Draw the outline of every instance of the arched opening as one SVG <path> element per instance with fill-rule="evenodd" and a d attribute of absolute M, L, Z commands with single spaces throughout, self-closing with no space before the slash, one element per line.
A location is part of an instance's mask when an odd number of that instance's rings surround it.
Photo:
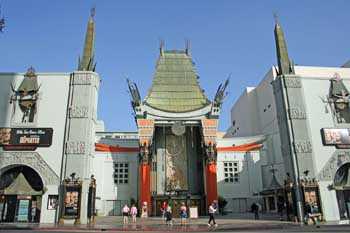
<path fill-rule="evenodd" d="M 42 194 L 43 194 L 43 183 L 41 178 L 35 170 L 27 166 L 22 166 L 9 167 L 1 174 L 0 179 L 0 222 L 39 222 L 40 218 Z"/>
<path fill-rule="evenodd" d="M 337 171 L 335 175 L 334 182 L 334 187 L 336 191 L 336 194 L 338 203 L 340 218 L 343 219 L 349 219 L 350 213 L 350 163 L 346 163 L 340 167 Z"/>

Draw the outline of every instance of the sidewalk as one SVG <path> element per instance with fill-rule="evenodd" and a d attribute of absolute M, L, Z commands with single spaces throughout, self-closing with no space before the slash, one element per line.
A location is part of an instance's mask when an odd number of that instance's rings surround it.
<path fill-rule="evenodd" d="M 279 216 L 276 214 L 261 214 L 261 220 L 254 220 L 252 213 L 244 213 L 242 214 L 233 214 L 221 216 L 216 216 L 217 227 L 207 225 L 208 218 L 204 216 L 197 219 L 188 219 L 187 225 L 180 225 L 180 218 L 174 218 L 174 226 L 168 226 L 160 217 L 138 218 L 136 224 L 130 223 L 126 225 L 123 225 L 123 221 L 121 216 L 116 216 L 96 217 L 95 224 L 88 225 L 84 224 L 74 225 L 64 224 L 66 225 L 50 224 L 18 223 L 0 223 L 0 230 L 10 229 L 23 230 L 58 230 L 62 231 L 66 230 L 93 231 L 155 231 L 159 232 L 168 231 L 224 231 L 247 230 L 255 231 L 286 229 L 315 228 L 315 226 L 305 226 L 302 224 L 293 222 L 279 221 Z M 349 227 L 349 225 L 328 225 L 324 223 L 320 223 L 317 227 L 326 228 L 330 226 Z"/>

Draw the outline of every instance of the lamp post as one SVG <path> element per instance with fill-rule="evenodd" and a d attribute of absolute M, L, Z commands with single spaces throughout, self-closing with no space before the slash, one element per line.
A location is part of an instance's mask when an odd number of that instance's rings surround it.
<path fill-rule="evenodd" d="M 275 197 L 274 200 L 274 204 L 275 208 L 278 208 L 277 205 L 278 200 L 277 189 L 276 185 L 277 183 L 273 181 L 276 181 L 275 173 L 277 170 L 278 169 L 274 168 L 274 164 L 273 163 L 271 168 L 270 171 L 272 174 L 272 178 L 274 186 L 274 193 Z"/>

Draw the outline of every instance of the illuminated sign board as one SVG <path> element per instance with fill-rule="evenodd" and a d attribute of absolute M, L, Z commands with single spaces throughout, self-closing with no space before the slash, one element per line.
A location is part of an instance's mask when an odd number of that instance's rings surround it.
<path fill-rule="evenodd" d="M 323 143 L 325 145 L 350 145 L 350 128 L 348 129 L 343 129 L 345 128 L 339 129 L 341 128 L 322 128 L 321 131 Z"/>
<path fill-rule="evenodd" d="M 38 147 L 47 147 L 51 146 L 52 142 L 52 138 L 53 130 L 52 128 L 0 128 L 0 147 L 3 147 L 4 150 L 34 150 Z"/>

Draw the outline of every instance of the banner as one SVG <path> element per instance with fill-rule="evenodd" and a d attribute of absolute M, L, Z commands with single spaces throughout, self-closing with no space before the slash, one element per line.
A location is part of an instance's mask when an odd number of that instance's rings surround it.
<path fill-rule="evenodd" d="M 51 146 L 52 142 L 52 138 L 53 130 L 52 128 L 0 128 L 0 147 L 3 147 L 4 150 L 34 150 L 38 147 L 47 147 Z"/>
<path fill-rule="evenodd" d="M 323 142 L 324 145 L 350 145 L 350 129 L 344 128 L 346 129 L 334 128 L 322 128 L 321 131 Z"/>

